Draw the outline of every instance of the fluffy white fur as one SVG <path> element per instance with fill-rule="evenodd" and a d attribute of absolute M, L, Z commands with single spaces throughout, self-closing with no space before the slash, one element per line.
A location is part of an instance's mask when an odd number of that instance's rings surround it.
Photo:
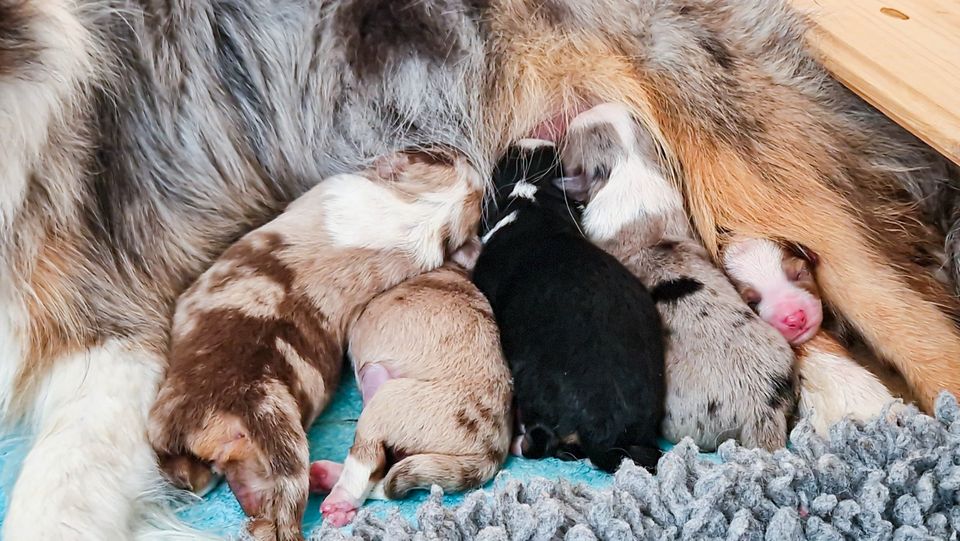
<path fill-rule="evenodd" d="M 643 215 L 658 216 L 669 214 L 673 210 L 683 207 L 683 200 L 679 190 L 672 186 L 662 171 L 656 169 L 652 163 L 641 158 L 639 153 L 633 152 L 614 165 L 610 173 L 611 181 L 598 192 L 585 209 L 582 222 L 587 235 L 595 241 L 609 240 L 625 226 Z M 605 103 L 579 115 L 570 124 L 569 131 L 581 130 L 596 124 L 608 124 L 614 127 L 621 141 L 633 149 L 637 144 L 634 125 L 629 110 L 621 104 Z M 671 233 L 682 233 L 687 231 L 687 224 L 675 224 L 682 229 Z"/>
<path fill-rule="evenodd" d="M 849 358 L 818 349 L 812 344 L 807 346 L 806 354 L 799 357 L 798 366 L 801 379 L 799 407 L 800 416 L 807 418 L 817 433 L 822 436 L 826 436 L 831 426 L 846 417 L 861 421 L 867 421 L 880 415 L 885 407 L 895 400 L 886 387 L 871 373 Z"/>
<path fill-rule="evenodd" d="M 339 175 L 328 179 L 321 185 L 296 201 L 290 206 L 320 205 L 325 219 L 324 227 L 335 243 L 341 246 L 383 250 L 398 248 L 418 256 L 417 262 L 428 268 L 440 266 L 446 255 L 438 238 L 444 223 L 450 223 L 450 216 L 460 212 L 471 187 L 478 188 L 483 186 L 478 175 L 466 184 L 460 182 L 452 183 L 450 188 L 411 196 L 416 198 L 413 208 L 393 191 L 357 175 Z M 371 208 L 370 212 L 358 213 L 357 208 Z"/>
<path fill-rule="evenodd" d="M 11 541 L 76 539 L 123 540 L 135 538 L 204 539 L 204 535 L 190 531 L 169 520 L 166 511 L 143 506 L 145 497 L 150 496 L 155 506 L 157 488 L 161 483 L 154 455 L 145 438 L 146 418 L 162 374 L 163 361 L 152 354 L 128 348 L 125 344 L 115 341 L 57 361 L 40 391 L 36 408 L 34 445 L 23 464 L 3 526 L 3 538 Z M 137 517 L 138 523 L 131 523 L 131 517 Z"/>
<path fill-rule="evenodd" d="M 21 306 L 16 300 L 12 292 L 7 289 L 9 285 L 6 280 L 0 280 L 0 419 L 10 411 L 14 397 L 14 384 L 21 367 L 21 363 L 23 356 L 23 347 L 20 334 L 27 323 L 24 311 Z"/>

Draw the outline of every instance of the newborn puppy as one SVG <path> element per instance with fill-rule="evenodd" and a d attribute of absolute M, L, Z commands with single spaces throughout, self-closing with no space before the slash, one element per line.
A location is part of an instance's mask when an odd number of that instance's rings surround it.
<path fill-rule="evenodd" d="M 305 430 L 329 401 L 340 375 L 348 326 L 375 295 L 409 278 L 440 266 L 450 252 L 476 233 L 484 181 L 462 157 L 413 153 L 392 156 L 368 172 L 330 177 L 297 199 L 278 218 L 241 238 L 179 299 L 174 318 L 169 369 L 149 419 L 149 436 L 171 481 L 184 488 L 197 489 L 211 478 L 210 468 L 224 475 L 245 513 L 253 517 L 249 528 L 256 539 L 302 540 L 301 521 L 308 493 L 308 451 Z"/>
<path fill-rule="evenodd" d="M 538 458 L 564 452 L 589 458 L 594 465 L 612 473 L 626 456 L 652 471 L 660 455 L 657 445 L 658 428 L 663 416 L 664 384 L 662 327 L 648 290 L 616 260 L 583 238 L 577 222 L 580 212 L 566 201 L 563 192 L 551 184 L 550 178 L 560 174 L 556 149 L 547 142 L 527 141 L 510 149 L 493 176 L 498 190 L 498 213 L 483 240 L 485 244 L 474 270 L 474 281 L 490 301 L 501 332 L 503 350 L 514 378 L 515 402 L 520 422 L 526 428 L 519 445 L 523 457 Z"/>
<path fill-rule="evenodd" d="M 823 321 L 822 305 L 812 266 L 817 260 L 817 255 L 801 247 L 792 247 L 788 254 L 778 243 L 765 239 L 740 237 L 729 240 L 724 249 L 723 260 L 725 269 L 745 301 L 762 319 L 774 327 L 794 346 L 807 342 L 817 334 Z"/>
<path fill-rule="evenodd" d="M 651 136 L 636 123 L 624 106 L 604 104 L 580 114 L 570 123 L 562 157 L 565 171 L 571 175 L 560 180 L 570 196 L 587 202 L 583 220 L 584 232 L 601 247 L 621 261 L 650 289 L 667 331 L 666 359 L 667 377 L 666 413 L 662 427 L 664 438 L 674 442 L 689 436 L 703 449 L 712 450 L 726 438 L 737 438 L 744 446 L 776 449 L 786 445 L 787 419 L 796 404 L 793 352 L 784 339 L 749 310 L 725 275 L 711 263 L 703 247 L 693 238 L 680 193 L 663 174 Z"/>
<path fill-rule="evenodd" d="M 866 421 L 882 413 L 884 407 L 894 401 L 894 397 L 878 378 L 854 361 L 843 346 L 820 327 L 822 320 L 822 305 L 813 272 L 817 259 L 815 254 L 801 248 L 787 249 L 779 243 L 767 239 L 735 237 L 724 246 L 723 259 L 724 267 L 743 297 L 760 317 L 776 328 L 796 346 L 800 388 L 799 415 L 808 418 L 817 433 L 824 437 L 832 425 L 847 416 L 860 421 Z"/>
<path fill-rule="evenodd" d="M 339 527 L 350 521 L 366 497 L 400 499 L 410 490 L 438 485 L 448 492 L 478 487 L 493 477 L 506 458 L 511 436 L 511 377 L 501 351 L 499 336 L 489 303 L 470 281 L 464 268 L 452 263 L 407 281 L 373 299 L 350 332 L 349 351 L 363 396 L 364 408 L 358 422 L 354 443 L 344 465 L 323 460 L 311 466 L 311 490 L 330 492 L 321 507 L 325 520 Z"/>

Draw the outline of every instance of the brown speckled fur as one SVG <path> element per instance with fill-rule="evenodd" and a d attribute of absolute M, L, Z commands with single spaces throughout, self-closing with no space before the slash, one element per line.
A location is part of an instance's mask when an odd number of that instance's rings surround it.
<path fill-rule="evenodd" d="M 332 178 L 301 197 L 277 219 L 252 232 L 230 247 L 179 300 L 174 319 L 169 369 L 148 425 L 149 437 L 169 478 L 187 489 L 200 489 L 211 478 L 204 465 L 223 473 L 246 513 L 254 518 L 250 530 L 257 539 L 299 539 L 308 485 L 306 429 L 329 402 L 339 378 L 349 327 L 373 296 L 437 265 L 475 231 L 479 218 L 480 177 L 461 159 L 452 165 L 398 160 L 396 178 L 383 178 L 368 170 L 368 179 L 355 176 L 342 183 Z M 356 217 L 377 213 L 385 227 L 368 232 L 396 245 L 377 248 L 345 243 L 337 230 L 354 225 L 341 222 L 338 199 L 346 189 L 360 190 L 362 182 L 377 186 L 364 205 L 351 209 Z M 426 234 L 426 240 L 408 244 L 410 234 Z M 437 199 L 442 205 L 421 205 L 420 199 Z M 375 197 L 400 203 L 380 207 Z M 413 215 L 429 222 L 424 227 L 410 221 Z M 391 219 L 403 226 L 390 228 Z"/>
<path fill-rule="evenodd" d="M 413 488 L 428 489 L 434 483 L 451 492 L 476 487 L 492 478 L 506 457 L 512 431 L 510 374 L 500 348 L 499 334 L 489 304 L 458 265 L 448 264 L 439 269 L 409 280 L 376 298 L 367 307 L 350 334 L 350 356 L 358 373 L 369 364 L 380 363 L 393 375 L 366 404 L 358 422 L 352 456 L 376 470 L 384 470 L 382 491 L 389 498 L 400 498 Z M 387 456 L 398 457 L 395 464 L 386 463 Z"/>

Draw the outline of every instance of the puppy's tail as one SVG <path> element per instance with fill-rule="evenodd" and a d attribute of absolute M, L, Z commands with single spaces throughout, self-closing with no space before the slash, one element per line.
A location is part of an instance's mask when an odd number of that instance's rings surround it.
<path fill-rule="evenodd" d="M 391 499 L 400 499 L 414 489 L 428 489 L 433 485 L 439 485 L 444 491 L 451 492 L 460 491 L 481 486 L 493 477 L 506 457 L 506 449 L 488 454 L 449 455 L 445 454 L 418 454 L 406 457 L 391 467 L 384 478 L 383 485 L 384 494 Z"/>

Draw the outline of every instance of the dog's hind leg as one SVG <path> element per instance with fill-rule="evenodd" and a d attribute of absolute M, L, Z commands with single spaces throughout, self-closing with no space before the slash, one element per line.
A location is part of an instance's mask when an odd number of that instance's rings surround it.
<path fill-rule="evenodd" d="M 130 539 L 134 537 L 134 518 L 138 513 L 138 499 L 152 492 L 159 480 L 155 456 L 146 438 L 147 413 L 156 395 L 164 364 L 161 355 L 115 340 L 57 360 L 43 382 L 36 405 L 35 441 L 25 460 L 13 491 L 2 534 L 7 540 Z"/>

